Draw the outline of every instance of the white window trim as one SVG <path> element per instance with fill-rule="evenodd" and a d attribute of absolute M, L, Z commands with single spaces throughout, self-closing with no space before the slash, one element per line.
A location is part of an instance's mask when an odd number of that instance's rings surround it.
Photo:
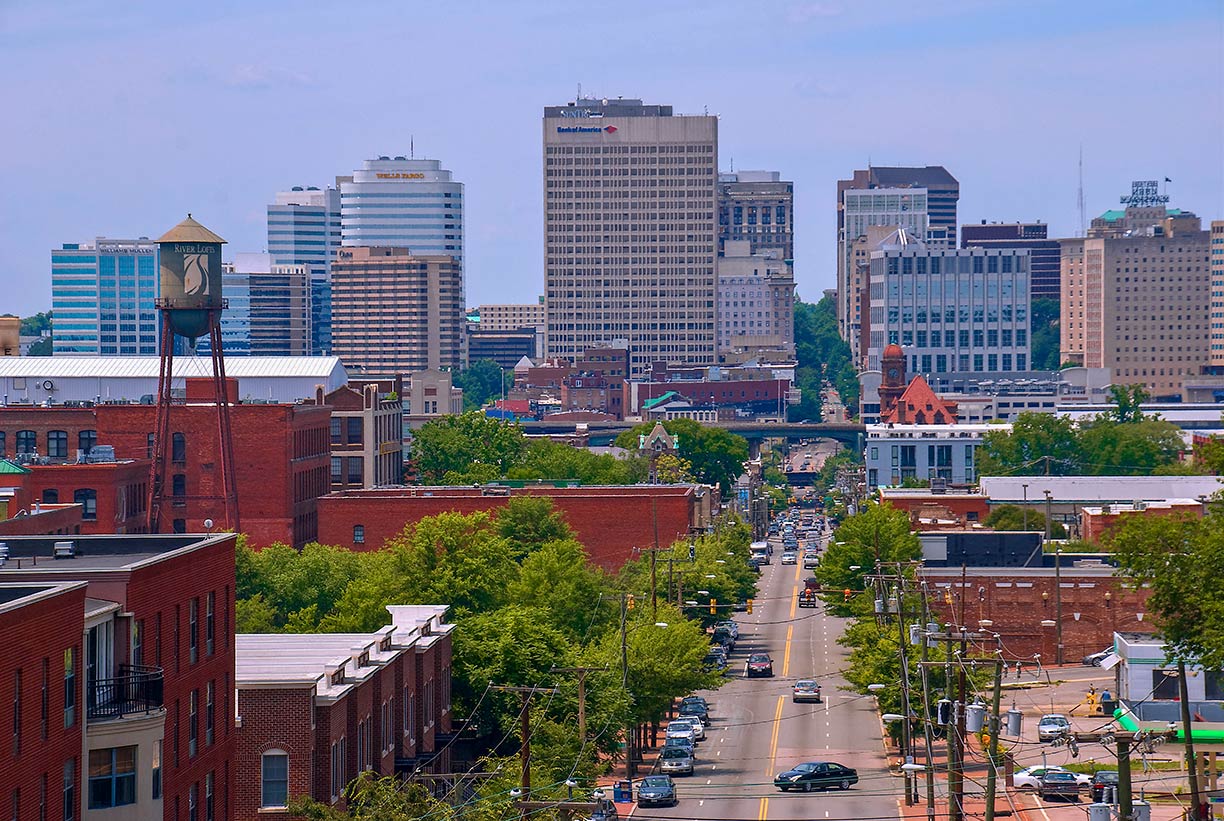
<path fill-rule="evenodd" d="M 289 754 L 284 749 L 274 748 L 262 752 L 260 758 L 260 809 L 283 809 L 287 807 L 289 792 Z M 286 801 L 284 804 L 276 805 L 265 804 L 263 792 L 264 782 L 264 767 L 267 756 L 282 756 L 286 759 L 285 764 L 285 779 L 286 791 L 285 789 Z"/>

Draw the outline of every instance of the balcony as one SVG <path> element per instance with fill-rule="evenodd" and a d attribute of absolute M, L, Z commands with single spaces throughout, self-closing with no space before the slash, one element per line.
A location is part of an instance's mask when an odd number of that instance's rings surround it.
<path fill-rule="evenodd" d="M 164 684 L 162 668 L 124 664 L 119 667 L 119 676 L 95 680 L 87 691 L 87 717 L 89 721 L 107 720 L 148 715 L 162 710 Z"/>

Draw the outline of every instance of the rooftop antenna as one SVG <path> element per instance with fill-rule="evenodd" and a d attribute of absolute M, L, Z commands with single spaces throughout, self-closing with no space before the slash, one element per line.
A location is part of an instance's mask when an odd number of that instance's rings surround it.
<path fill-rule="evenodd" d="M 734 170 L 734 159 L 732 156 L 730 159 L 730 170 L 733 174 Z"/>
<path fill-rule="evenodd" d="M 414 135 L 410 135 L 410 159 L 414 159 Z"/>
<path fill-rule="evenodd" d="M 581 102 L 582 98 L 582 84 L 579 82 L 577 85 L 577 96 L 576 100 Z"/>
<path fill-rule="evenodd" d="M 1086 225 L 1085 206 L 1083 184 L 1083 161 L 1082 142 L 1079 149 L 1078 172 L 1078 187 L 1077 202 L 1079 221 L 1079 236 L 1082 237 L 1086 235 Z"/>

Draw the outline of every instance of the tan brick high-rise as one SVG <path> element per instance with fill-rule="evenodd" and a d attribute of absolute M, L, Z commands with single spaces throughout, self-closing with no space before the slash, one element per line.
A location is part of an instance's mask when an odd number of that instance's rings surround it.
<path fill-rule="evenodd" d="M 1110 211 L 1093 220 L 1087 237 L 1061 240 L 1061 290 L 1062 312 L 1060 327 L 1062 359 L 1089 367 L 1110 367 L 1114 384 L 1140 384 L 1156 398 L 1181 397 L 1183 377 L 1196 375 L 1209 360 L 1209 307 L 1210 303 L 1209 232 L 1202 230 L 1200 219 L 1192 213 L 1157 205 Z"/>
<path fill-rule="evenodd" d="M 585 350 L 619 339 L 628 340 L 633 375 L 645 374 L 655 360 L 699 366 L 715 364 L 717 117 L 673 115 L 671 106 L 643 105 L 640 100 L 578 100 L 567 105 L 546 107 L 543 119 L 546 313 L 546 355 L 574 360 Z"/>
<path fill-rule="evenodd" d="M 357 247 L 342 247 L 332 265 L 332 327 L 333 351 L 353 373 L 362 376 L 390 376 L 429 369 L 461 367 L 461 334 L 465 317 L 462 271 L 459 263 L 451 256 L 416 256 L 406 247 Z"/>

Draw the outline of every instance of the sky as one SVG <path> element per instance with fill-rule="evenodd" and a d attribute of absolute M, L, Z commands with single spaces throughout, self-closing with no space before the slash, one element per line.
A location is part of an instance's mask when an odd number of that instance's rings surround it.
<path fill-rule="evenodd" d="M 1183 0 L 1170 4 L 1130 0 L 925 0 L 791 0 L 583 3 L 537 0 L 443 2 L 306 2 L 210 0 L 206 3 L 0 0 L 0 94 L 7 115 L 0 131 L 0 286 L 7 298 L 0 311 L 27 315 L 50 307 L 49 251 L 65 242 L 161 235 L 188 212 L 230 242 L 225 253 L 265 250 L 267 203 L 292 185 L 328 185 L 374 156 L 408 154 L 437 159 L 465 184 L 467 303 L 530 302 L 542 293 L 541 122 L 543 107 L 586 96 L 635 97 L 685 113 L 718 114 L 721 168 L 778 170 L 796 185 L 796 278 L 800 296 L 813 301 L 835 284 L 835 181 L 868 164 L 946 166 L 961 183 L 960 221 L 1047 221 L 1053 237 L 1077 232 L 1078 159 L 1081 148 L 1087 218 L 1116 206 L 1133 179 L 1168 179 L 1169 205 L 1224 220 L 1224 0 Z"/>

